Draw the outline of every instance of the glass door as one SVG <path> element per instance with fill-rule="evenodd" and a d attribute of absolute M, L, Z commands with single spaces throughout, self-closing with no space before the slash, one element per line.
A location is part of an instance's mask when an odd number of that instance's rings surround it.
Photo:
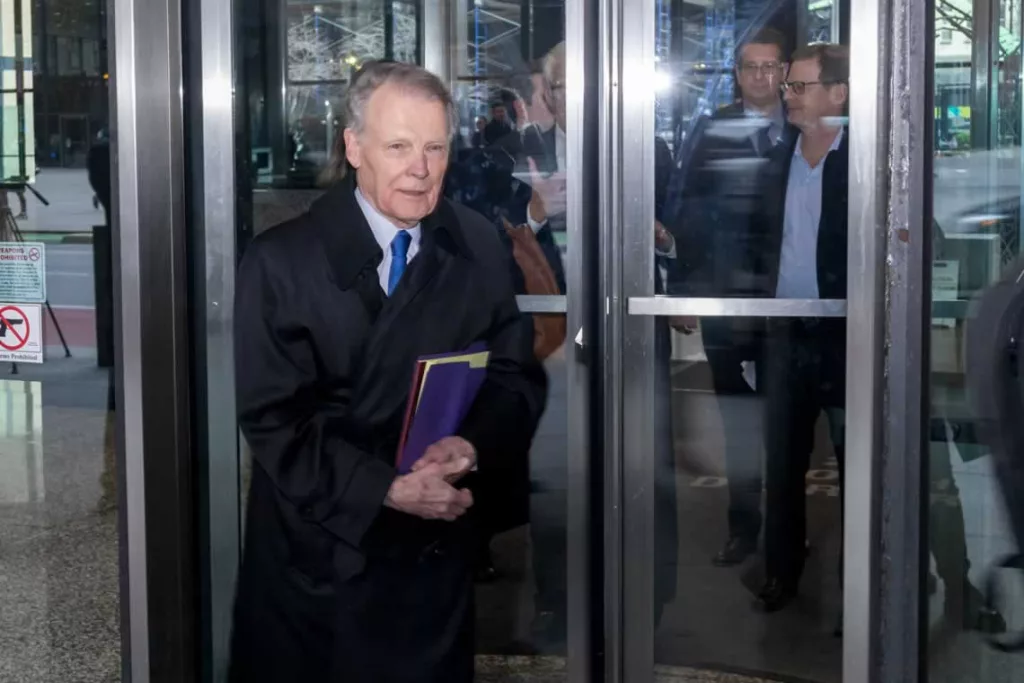
<path fill-rule="evenodd" d="M 922 487 L 929 491 L 928 533 L 923 541 L 929 561 L 921 584 L 927 611 L 924 645 L 928 681 L 996 681 L 1020 678 L 1024 670 L 1019 656 L 993 646 L 989 640 L 1016 641 L 1024 623 L 1020 609 L 1022 588 L 1017 567 L 997 568 L 1020 551 L 1019 500 L 1003 465 L 1016 454 L 999 447 L 1013 430 L 1015 410 L 1007 414 L 1002 386 L 1017 374 L 999 360 L 1010 347 L 998 327 L 1002 294 L 1019 273 L 1021 252 L 1022 142 L 1021 93 L 1022 14 L 1019 3 L 997 0 L 966 3 L 942 0 L 932 8 L 935 29 L 928 74 L 934 97 L 932 149 L 927 150 L 935 177 L 926 199 L 932 208 L 934 224 L 930 271 L 930 310 L 927 318 L 930 364 L 922 369 L 928 377 L 928 470 Z M 999 599 L 991 605 L 984 594 L 988 579 L 995 579 Z"/>
<path fill-rule="evenodd" d="M 877 224 L 870 208 L 875 200 L 854 173 L 876 146 L 875 112 L 864 102 L 878 99 L 871 61 L 861 63 L 851 81 L 849 45 L 839 45 L 838 31 L 813 31 L 830 42 L 809 45 L 798 38 L 807 10 L 786 2 L 688 4 L 645 0 L 615 14 L 622 32 L 620 114 L 613 127 L 620 162 L 609 169 L 611 186 L 622 190 L 609 237 L 615 257 L 603 277 L 613 306 L 607 324 L 621 339 L 621 367 L 609 389 L 622 425 L 621 436 L 609 444 L 617 469 L 613 495 L 624 502 L 621 550 L 608 556 L 623 585 L 623 680 L 705 679 L 727 673 L 736 681 L 774 680 L 854 681 L 867 658 L 867 591 L 869 577 L 872 449 L 868 420 L 876 397 L 864 391 L 877 350 L 870 333 L 877 260 L 867 242 Z M 879 49 L 855 34 L 857 54 Z"/>
<path fill-rule="evenodd" d="M 305 212 L 329 187 L 344 159 L 339 156 L 344 98 L 353 73 L 370 60 L 392 60 L 422 64 L 448 83 L 459 112 L 445 183 L 445 196 L 485 215 L 508 248 L 520 309 L 534 320 L 535 352 L 550 377 L 547 409 L 528 456 L 529 495 L 489 527 L 475 563 L 476 634 L 478 681 L 544 675 L 556 680 L 590 680 L 591 655 L 600 644 L 601 610 L 591 592 L 593 571 L 590 518 L 595 487 L 589 450 L 593 340 L 587 329 L 597 310 L 587 306 L 588 271 L 596 260 L 596 207 L 587 201 L 597 181 L 597 4 L 579 0 L 540 3 L 532 1 L 340 0 L 314 3 L 289 0 L 263 0 L 245 8 L 223 0 L 195 0 L 192 15 L 197 36 L 193 76 L 204 94 L 189 113 L 197 134 L 192 139 L 195 223 L 198 352 L 204 520 L 209 547 L 206 559 L 207 675 L 219 681 L 226 673 L 235 577 L 238 571 L 252 458 L 235 420 L 232 324 L 235 266 L 253 237 Z"/>
<path fill-rule="evenodd" d="M 538 2 L 343 0 L 318 3 L 264 0 L 244 9 L 226 0 L 195 0 L 189 16 L 202 40 L 188 46 L 203 98 L 190 101 L 195 288 L 204 508 L 208 673 L 216 681 L 224 677 L 245 500 L 252 464 L 236 428 L 231 328 L 235 265 L 251 237 L 305 211 L 323 192 L 337 166 L 342 104 L 352 72 L 373 58 L 420 62 L 449 82 L 459 110 L 444 193 L 489 218 L 510 251 L 521 311 L 533 318 L 536 352 L 551 380 L 547 410 L 529 455 L 528 504 L 489 530 L 475 563 L 477 667 L 480 681 L 544 675 L 559 680 L 639 681 L 730 673 L 739 680 L 868 681 L 875 580 L 875 434 L 882 300 L 877 290 L 882 198 L 872 178 L 881 163 L 880 62 L 878 3 L 863 3 L 851 24 L 859 74 L 852 82 L 846 46 L 800 44 L 802 9 L 788 1 L 694 3 L 663 0 Z"/>
<path fill-rule="evenodd" d="M 547 407 L 529 454 L 530 495 L 526 514 L 494 529 L 479 560 L 477 595 L 478 676 L 553 676 L 552 680 L 590 680 L 590 639 L 600 607 L 591 603 L 590 506 L 596 496 L 590 455 L 591 371 L 590 276 L 597 244 L 597 208 L 585 201 L 597 184 L 597 134 L 596 10 L 583 0 L 554 2 L 465 0 L 449 3 L 426 3 L 425 22 L 446 21 L 449 29 L 447 75 L 460 112 L 460 127 L 453 146 L 446 196 L 475 210 L 495 224 L 512 255 L 520 310 L 533 318 L 536 355 L 544 364 L 549 384 Z M 438 46 L 426 44 L 428 56 Z"/>

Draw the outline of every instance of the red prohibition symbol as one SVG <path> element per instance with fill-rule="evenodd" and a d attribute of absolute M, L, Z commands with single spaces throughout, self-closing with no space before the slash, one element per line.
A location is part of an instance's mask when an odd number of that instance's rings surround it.
<path fill-rule="evenodd" d="M 21 309 L 15 306 L 7 306 L 0 309 L 0 348 L 9 351 L 18 351 L 26 345 L 30 336 L 30 330 L 28 318 Z"/>

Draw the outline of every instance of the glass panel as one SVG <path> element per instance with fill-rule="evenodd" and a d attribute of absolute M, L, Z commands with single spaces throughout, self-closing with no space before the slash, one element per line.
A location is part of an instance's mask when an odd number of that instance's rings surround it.
<path fill-rule="evenodd" d="M 568 167 L 566 135 L 566 79 L 565 2 L 461 2 L 455 25 L 464 32 L 466 48 L 455 65 L 453 91 L 459 106 L 461 125 L 448 178 L 446 195 L 488 217 L 506 240 L 516 262 L 515 279 L 517 295 L 565 295 L 565 253 L 568 246 L 566 218 Z M 534 314 L 536 351 L 544 361 L 550 385 L 547 409 L 530 452 L 529 524 L 525 519 L 488 540 L 497 580 L 478 586 L 478 648 L 481 673 L 493 670 L 506 677 L 544 674 L 554 680 L 563 680 L 568 626 L 567 601 L 567 495 L 568 409 L 565 317 L 561 315 Z M 521 654 L 556 656 L 555 665 L 538 658 L 516 659 Z"/>
<path fill-rule="evenodd" d="M 56 34 L 69 26 L 41 21 L 39 11 L 48 4 L 19 0 L 21 27 L 17 26 L 15 0 L 0 0 L 0 66 L 3 81 L 0 174 L 5 185 L 0 189 L 0 680 L 121 680 L 117 484 L 115 438 L 112 255 L 106 216 L 93 197 L 98 193 L 109 201 L 110 160 L 106 141 L 91 147 L 91 169 L 50 169 L 36 179 L 36 131 L 57 131 L 54 103 L 44 98 L 34 101 L 35 87 L 55 94 L 79 88 L 89 95 L 58 111 L 103 121 L 106 116 L 107 84 L 73 75 L 57 78 L 56 69 L 35 69 L 47 55 L 34 55 L 30 46 L 55 44 Z M 105 2 L 88 3 L 97 20 L 75 26 L 76 35 L 104 42 Z M 23 65 L 18 65 L 16 35 L 23 36 Z M 83 167 L 87 142 L 80 138 Z M 23 109 L 19 113 L 19 80 Z"/>
<path fill-rule="evenodd" d="M 741 681 L 786 679 L 840 681 L 842 672 L 842 482 L 845 441 L 846 320 L 796 314 L 796 318 L 657 318 L 645 321 L 649 353 L 633 361 L 652 372 L 649 409 L 633 412 L 636 443 L 648 445 L 653 463 L 653 551 L 654 659 L 659 672 L 702 678 L 731 672 Z M 654 231 L 626 238 L 653 248 L 649 294 L 717 298 L 724 307 L 734 298 L 845 300 L 847 277 L 847 115 L 849 56 L 840 45 L 797 46 L 797 4 L 773 1 L 756 3 L 719 2 L 704 6 L 656 1 L 655 73 Z"/>
<path fill-rule="evenodd" d="M 522 294 L 559 294 L 565 291 L 563 262 L 567 239 L 565 219 L 566 202 L 565 81 L 564 2 L 534 3 L 524 2 L 473 2 L 459 24 L 466 32 L 468 48 L 457 68 L 454 92 L 460 105 L 461 125 L 448 195 L 499 223 L 503 217 L 514 226 L 531 226 L 559 288 L 523 287 Z"/>
<path fill-rule="evenodd" d="M 1019 455 L 992 448 L 993 438 L 1013 431 L 1019 411 L 1006 423 L 1003 383 L 1012 382 L 1009 367 L 994 365 L 1006 347 L 998 347 L 1001 331 L 996 314 L 1000 289 L 994 285 L 1003 277 L 1016 278 L 1021 252 L 1021 5 L 1003 0 L 985 0 L 973 3 L 942 0 L 935 6 L 935 84 L 934 215 L 931 281 L 929 470 L 928 563 L 925 596 L 928 606 L 928 681 L 1008 681 L 1020 678 L 1024 671 L 1020 658 L 992 648 L 985 640 L 1024 628 L 1024 616 L 1020 609 L 1024 586 L 1015 571 L 996 571 L 994 566 L 1019 548 L 998 476 L 1001 457 Z M 1003 595 L 993 610 L 982 595 L 989 575 L 997 577 Z M 1004 421 L 989 422 L 1002 413 Z"/>
<path fill-rule="evenodd" d="M 445 178 L 445 195 L 487 216 L 516 262 L 513 275 L 517 295 L 565 295 L 565 106 L 564 6 L 563 2 L 452 2 L 457 35 L 452 39 L 465 48 L 451 68 L 453 93 L 460 116 Z M 425 6 L 421 1 L 341 0 L 317 3 L 265 0 L 251 13 L 235 17 L 244 47 L 238 72 L 240 116 L 248 128 L 239 156 L 247 172 L 239 178 L 241 250 L 250 238 L 304 212 L 323 193 L 340 161 L 334 153 L 344 125 L 341 114 L 350 79 L 367 60 L 384 58 L 417 63 L 423 51 L 419 43 Z M 475 549 L 477 681 L 498 680 L 533 674 L 565 679 L 566 621 L 566 466 L 568 411 L 565 315 L 554 314 L 534 314 L 535 353 L 543 359 L 550 385 L 547 408 L 530 452 L 520 494 L 504 504 L 509 491 L 484 489 L 477 507 L 503 505 L 499 514 L 484 513 L 479 551 Z M 253 474 L 251 453 L 243 446 L 243 507 L 248 496 Z M 538 191 L 533 208 L 543 208 L 531 227 L 526 215 L 535 186 Z M 522 655 L 556 655 L 556 660 Z M 528 157 L 538 169 L 533 175 Z"/>

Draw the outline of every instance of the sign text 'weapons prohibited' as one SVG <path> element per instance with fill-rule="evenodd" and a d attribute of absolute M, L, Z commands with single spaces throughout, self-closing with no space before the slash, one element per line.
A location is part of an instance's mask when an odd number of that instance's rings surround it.
<path fill-rule="evenodd" d="M 28 303 L 42 303 L 46 301 L 45 252 L 45 244 L 36 242 L 0 242 L 0 301 L 6 301 Z"/>
<path fill-rule="evenodd" d="M 29 305 L 19 304 L 0 304 L 0 362 L 35 363 L 43 363 L 42 323 L 41 306 L 36 304 Z"/>

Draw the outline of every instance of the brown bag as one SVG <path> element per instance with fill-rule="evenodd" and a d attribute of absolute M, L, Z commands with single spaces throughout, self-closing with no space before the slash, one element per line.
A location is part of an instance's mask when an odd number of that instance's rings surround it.
<path fill-rule="evenodd" d="M 531 228 L 527 225 L 513 226 L 507 220 L 503 219 L 504 226 L 512 244 L 514 258 L 524 277 L 526 295 L 557 295 L 561 294 L 553 271 Z M 562 347 L 565 341 L 567 328 L 565 314 L 534 314 L 534 352 L 537 359 L 543 361 Z"/>

